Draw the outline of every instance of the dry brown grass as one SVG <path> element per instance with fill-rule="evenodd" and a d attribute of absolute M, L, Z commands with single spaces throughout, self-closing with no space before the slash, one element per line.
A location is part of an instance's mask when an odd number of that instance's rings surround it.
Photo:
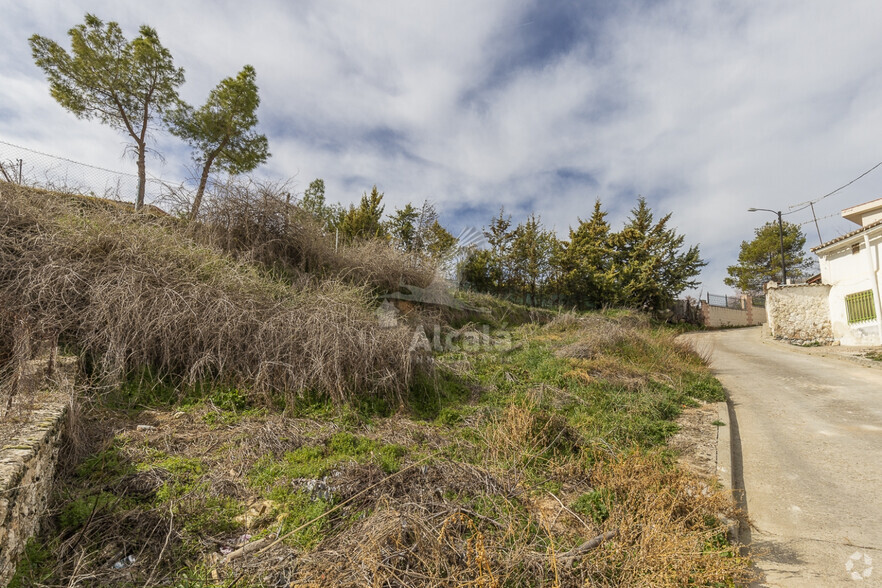
<path fill-rule="evenodd" d="M 613 317 L 600 314 L 578 315 L 571 313 L 563 313 L 553 320 L 544 328 L 551 332 L 561 332 L 566 331 L 575 332 L 577 341 L 558 349 L 557 356 L 578 359 L 591 359 L 603 354 L 611 354 L 623 345 L 641 346 L 647 344 L 649 320 L 645 315 L 628 313 Z"/>
<path fill-rule="evenodd" d="M 426 288 L 435 278 L 438 269 L 432 260 L 398 251 L 387 242 L 374 240 L 336 247 L 334 235 L 326 233 L 314 218 L 294 204 L 285 184 L 261 183 L 246 180 L 231 182 L 217 187 L 200 213 L 200 222 L 191 225 L 192 233 L 197 240 L 220 248 L 246 261 L 254 261 L 289 274 L 309 274 L 334 278 L 382 292 L 395 292 L 402 284 Z"/>
<path fill-rule="evenodd" d="M 74 348 L 88 363 L 94 374 L 113 381 L 142 366 L 192 381 L 215 380 L 246 387 L 256 395 L 296 395 L 308 391 L 328 395 L 340 403 L 351 395 L 379 394 L 395 400 L 408 387 L 415 366 L 406 329 L 381 329 L 370 307 L 369 291 L 335 281 L 311 282 L 295 287 L 269 278 L 251 263 L 234 260 L 211 247 L 197 245 L 183 233 L 173 219 L 132 214 L 101 202 L 69 197 L 2 184 L 0 192 L 0 299 L 4 302 L 0 316 L 0 356 L 11 356 L 12 332 L 25 324 L 35 340 L 57 340 Z"/>

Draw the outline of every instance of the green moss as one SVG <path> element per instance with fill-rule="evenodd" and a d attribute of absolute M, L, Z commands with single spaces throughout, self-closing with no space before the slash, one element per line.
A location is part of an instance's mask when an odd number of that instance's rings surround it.
<path fill-rule="evenodd" d="M 160 504 L 175 500 L 201 489 L 199 482 L 206 471 L 206 467 L 200 459 L 178 456 L 163 457 L 155 461 L 138 464 L 137 469 L 141 471 L 160 469 L 165 470 L 170 476 L 156 492 L 156 500 Z"/>

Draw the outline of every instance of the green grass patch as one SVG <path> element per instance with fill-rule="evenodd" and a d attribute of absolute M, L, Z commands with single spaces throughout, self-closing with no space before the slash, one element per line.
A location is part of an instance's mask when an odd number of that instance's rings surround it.
<path fill-rule="evenodd" d="M 344 431 L 333 435 L 323 445 L 305 446 L 286 453 L 280 458 L 269 455 L 262 457 L 248 473 L 248 479 L 254 487 L 267 488 L 277 485 L 280 481 L 296 479 L 320 479 L 342 463 L 350 462 L 365 463 L 376 463 L 387 473 L 393 473 L 401 468 L 400 460 L 408 452 L 403 446 L 383 443 Z"/>
<path fill-rule="evenodd" d="M 695 372 L 686 375 L 683 379 L 683 392 L 687 395 L 698 400 L 709 402 L 721 402 L 726 400 L 725 392 L 721 383 L 711 374 L 704 372 Z"/>
<path fill-rule="evenodd" d="M 281 521 L 274 530 L 279 532 L 279 536 L 284 536 L 298 528 L 303 527 L 285 539 L 287 544 L 305 549 L 311 548 L 324 538 L 328 525 L 325 517 L 308 525 L 306 524 L 323 514 L 331 507 L 330 503 L 320 498 L 313 497 L 309 493 L 287 487 L 277 487 L 268 492 L 267 497 L 276 504 L 271 516 Z"/>
<path fill-rule="evenodd" d="M 601 525 L 609 516 L 610 512 L 610 508 L 613 502 L 613 494 L 607 490 L 599 489 L 581 495 L 570 505 L 570 509 L 589 518 L 596 524 Z"/>

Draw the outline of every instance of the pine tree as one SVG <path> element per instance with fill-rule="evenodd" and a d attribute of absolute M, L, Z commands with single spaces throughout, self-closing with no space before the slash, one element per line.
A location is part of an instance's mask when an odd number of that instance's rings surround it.
<path fill-rule="evenodd" d="M 336 221 L 340 215 L 340 206 L 337 204 L 329 205 L 326 203 L 325 186 L 324 179 L 318 178 L 311 182 L 305 191 L 298 205 L 305 211 L 313 216 L 326 231 L 331 232 L 335 229 L 335 225 Z"/>
<path fill-rule="evenodd" d="M 396 246 L 403 251 L 410 253 L 416 251 L 418 247 L 417 240 L 417 224 L 420 217 L 420 213 L 411 203 L 407 203 L 402 209 L 396 209 L 389 219 L 386 224 L 386 229 L 393 239 Z"/>
<path fill-rule="evenodd" d="M 644 198 L 640 197 L 622 231 L 612 236 L 611 241 L 614 249 L 612 272 L 615 276 L 615 304 L 651 310 L 663 309 L 680 293 L 687 288 L 696 286 L 698 282 L 694 279 L 706 263 L 700 257 L 698 246 L 693 246 L 683 251 L 684 236 L 667 227 L 672 214 L 668 214 L 653 224 L 653 215 Z"/>
<path fill-rule="evenodd" d="M 260 102 L 256 80 L 256 72 L 252 66 L 246 65 L 235 78 L 225 78 L 211 91 L 205 104 L 197 109 L 183 103 L 176 109 L 168 113 L 167 120 L 171 133 L 183 139 L 194 148 L 194 159 L 201 168 L 199 183 L 190 214 L 191 221 L 197 217 L 209 175 L 214 167 L 233 174 L 245 173 L 254 169 L 269 158 L 268 141 L 266 136 L 253 131 L 258 122 L 256 111 Z"/>
<path fill-rule="evenodd" d="M 178 104 L 178 88 L 184 81 L 184 69 L 175 67 L 171 53 L 161 44 L 156 31 L 147 25 L 140 26 L 139 36 L 130 41 L 126 40 L 117 22 L 105 23 L 92 14 L 86 14 L 84 23 L 69 30 L 72 49 L 70 54 L 56 42 L 38 35 L 31 36 L 29 40 L 35 62 L 47 75 L 52 97 L 63 107 L 79 118 L 96 119 L 131 138 L 136 155 L 139 184 L 135 209 L 143 207 L 145 197 L 147 144 L 164 113 Z"/>
<path fill-rule="evenodd" d="M 612 304 L 614 300 L 614 277 L 612 271 L 612 251 L 610 227 L 606 219 L 606 214 L 599 199 L 595 201 L 593 213 L 587 221 L 580 219 L 576 229 L 570 229 L 568 242 L 564 243 L 559 255 L 559 264 L 561 288 L 568 300 L 580 308 L 597 308 L 607 304 Z"/>
<path fill-rule="evenodd" d="M 499 216 L 491 221 L 490 226 L 483 231 L 490 247 L 490 255 L 488 267 L 488 274 L 496 294 L 499 297 L 508 284 L 509 274 L 509 255 L 514 233 L 509 230 L 511 226 L 511 216 L 506 217 L 504 213 L 504 207 L 500 207 Z"/>
<path fill-rule="evenodd" d="M 551 269 L 551 260 L 556 242 L 556 238 L 552 232 L 544 228 L 539 217 L 533 213 L 512 232 L 511 249 L 509 254 L 511 271 L 509 287 L 522 291 L 522 302 L 526 305 L 528 294 L 530 305 L 541 305 L 540 296 L 548 280 Z"/>
<path fill-rule="evenodd" d="M 742 292 L 757 295 L 762 293 L 764 285 L 770 281 L 778 281 L 782 278 L 780 236 L 778 223 L 773 221 L 755 229 L 755 238 L 750 242 L 742 241 L 738 258 L 738 263 L 727 268 L 728 276 L 724 282 Z M 788 277 L 796 279 L 803 278 L 814 264 L 804 251 L 806 238 L 799 225 L 783 222 L 784 253 Z"/>
<path fill-rule="evenodd" d="M 370 195 L 364 193 L 358 206 L 352 205 L 346 210 L 339 213 L 336 225 L 342 239 L 346 242 L 376 238 L 384 238 L 388 235 L 382 220 L 384 208 L 382 204 L 383 194 L 379 192 L 376 185 L 373 185 Z"/>

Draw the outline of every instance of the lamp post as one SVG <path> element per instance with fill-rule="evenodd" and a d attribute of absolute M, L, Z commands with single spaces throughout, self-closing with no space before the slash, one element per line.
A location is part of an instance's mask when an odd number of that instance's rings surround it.
<path fill-rule="evenodd" d="M 786 285 L 787 281 L 786 274 L 786 269 L 785 254 L 783 234 L 782 212 L 769 209 L 753 208 L 749 208 L 747 212 L 766 211 L 777 215 L 779 228 L 780 246 L 782 266 L 782 284 Z"/>

